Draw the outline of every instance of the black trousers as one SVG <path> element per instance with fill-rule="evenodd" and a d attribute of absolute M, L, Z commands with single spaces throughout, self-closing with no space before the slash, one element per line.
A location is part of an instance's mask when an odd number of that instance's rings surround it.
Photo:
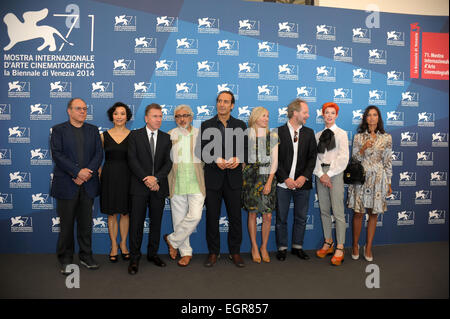
<path fill-rule="evenodd" d="M 149 196 L 145 196 L 131 195 L 131 210 L 129 220 L 130 224 L 129 233 L 130 252 L 132 260 L 139 260 L 141 256 L 141 248 L 143 237 L 143 232 L 147 209 L 149 209 L 149 218 L 150 222 L 149 227 L 149 237 L 147 249 L 147 256 L 153 256 L 157 254 L 159 248 L 161 233 L 161 225 L 165 202 L 165 198 L 158 197 L 155 192 L 151 192 Z"/>
<path fill-rule="evenodd" d="M 206 209 L 206 236 L 209 253 L 214 254 L 220 254 L 220 242 L 219 221 L 221 213 L 222 199 L 224 200 L 229 223 L 228 244 L 230 254 L 236 254 L 240 253 L 240 248 L 242 240 L 241 198 L 241 194 L 242 188 L 232 189 L 230 186 L 227 178 L 224 179 L 223 187 L 219 190 L 206 189 L 206 197 L 205 201 Z"/>
<path fill-rule="evenodd" d="M 57 244 L 57 254 L 58 260 L 62 263 L 73 263 L 74 245 L 74 232 L 75 220 L 77 223 L 77 238 L 79 246 L 79 254 L 80 258 L 90 255 L 92 255 L 92 208 L 94 199 L 90 198 L 87 194 L 83 186 L 80 186 L 74 199 L 57 199 L 57 213 L 60 218 L 60 232 Z"/>

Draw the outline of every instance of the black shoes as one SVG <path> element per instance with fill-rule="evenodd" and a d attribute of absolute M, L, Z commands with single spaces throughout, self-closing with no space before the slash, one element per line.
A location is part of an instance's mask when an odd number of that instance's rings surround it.
<path fill-rule="evenodd" d="M 161 267 L 166 267 L 166 264 L 156 255 L 152 256 L 147 256 L 147 260 L 150 262 L 153 262 L 156 266 Z"/>
<path fill-rule="evenodd" d="M 139 265 L 139 261 L 130 261 L 130 263 L 128 267 L 128 272 L 130 275 L 134 275 L 138 273 Z"/>
<path fill-rule="evenodd" d="M 81 265 L 82 265 L 89 269 L 94 270 L 98 269 L 99 268 L 99 264 L 93 259 L 92 255 L 87 255 L 89 256 L 80 257 L 80 261 Z"/>
<path fill-rule="evenodd" d="M 301 249 L 292 248 L 291 253 L 291 254 L 295 255 L 301 259 L 304 260 L 308 260 L 311 258 L 303 251 L 305 250 Z"/>
<path fill-rule="evenodd" d="M 278 250 L 276 256 L 277 259 L 281 261 L 284 261 L 286 258 L 287 254 L 287 250 L 285 249 L 283 250 Z"/>

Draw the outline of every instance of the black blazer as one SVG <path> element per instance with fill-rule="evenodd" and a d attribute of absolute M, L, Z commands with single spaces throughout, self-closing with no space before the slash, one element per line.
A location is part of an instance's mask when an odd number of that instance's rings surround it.
<path fill-rule="evenodd" d="M 296 169 L 295 172 L 295 180 L 300 176 L 304 176 L 308 179 L 301 189 L 306 190 L 312 188 L 312 175 L 315 167 L 317 155 L 317 146 L 314 131 L 308 127 L 302 126 L 299 132 L 299 143 Z M 292 139 L 287 124 L 286 124 L 278 128 L 279 141 L 278 150 L 278 168 L 276 174 L 277 179 L 279 183 L 283 183 L 289 176 L 294 154 Z"/>
<path fill-rule="evenodd" d="M 52 158 L 55 164 L 53 172 L 53 177 L 51 185 L 51 196 L 60 199 L 73 199 L 79 187 L 71 179 L 76 178 L 79 172 L 83 168 L 88 168 L 93 171 L 91 179 L 87 182 L 83 183 L 84 189 L 90 198 L 95 198 L 99 193 L 99 182 L 98 171 L 103 159 L 103 150 L 97 126 L 86 123 L 83 124 L 82 129 L 84 137 L 84 156 L 83 163 L 78 163 L 77 148 L 75 138 L 71 124 L 69 121 L 56 125 L 52 129 L 50 143 Z"/>
<path fill-rule="evenodd" d="M 144 185 L 143 179 L 147 176 L 152 176 L 152 160 L 148 135 L 145 127 L 132 131 L 128 143 L 128 164 L 132 173 L 131 175 L 130 188 L 130 194 L 137 195 L 148 196 L 150 193 L 150 189 Z M 160 187 L 159 191 L 157 192 L 158 196 L 164 198 L 169 196 L 169 189 L 167 177 L 172 167 L 172 163 L 170 155 L 172 144 L 169 134 L 158 130 L 158 134 L 155 149 L 155 155 L 154 176 L 158 179 L 158 183 Z"/>
<path fill-rule="evenodd" d="M 222 140 L 217 141 L 220 146 L 220 153 L 215 152 L 214 148 L 211 147 L 214 137 L 212 136 L 204 136 L 204 132 L 209 128 L 216 128 L 220 132 L 217 114 L 215 117 L 205 121 L 201 125 L 201 134 L 199 134 L 199 138 L 201 138 L 201 143 L 197 143 L 197 145 L 201 145 L 201 150 L 197 149 L 196 154 L 205 164 L 204 169 L 205 183 L 206 189 L 217 190 L 221 189 L 225 178 L 227 178 L 232 189 L 237 189 L 242 187 L 242 164 L 240 164 L 234 169 L 229 169 L 221 170 L 215 162 L 215 160 L 219 157 L 226 159 L 224 154 L 222 154 Z M 242 139 L 245 141 L 239 146 L 235 135 L 233 138 L 233 157 L 238 157 L 241 163 L 246 162 L 248 145 L 246 134 L 247 125 L 244 122 L 231 116 L 226 127 L 231 129 L 241 128 L 243 133 Z M 210 155 L 206 159 L 204 155 Z M 210 162 L 211 157 L 214 160 Z M 200 150 L 201 154 L 197 154 Z"/>

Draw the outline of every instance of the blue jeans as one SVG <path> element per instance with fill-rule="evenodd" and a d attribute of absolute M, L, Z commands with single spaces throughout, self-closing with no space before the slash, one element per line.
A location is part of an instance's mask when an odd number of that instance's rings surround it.
<path fill-rule="evenodd" d="M 291 198 L 294 200 L 294 216 L 292 238 L 292 248 L 302 248 L 305 233 L 309 203 L 310 190 L 293 190 L 287 189 L 277 186 L 277 204 L 276 227 L 276 242 L 278 250 L 283 250 L 288 248 L 288 235 L 287 222 Z"/>

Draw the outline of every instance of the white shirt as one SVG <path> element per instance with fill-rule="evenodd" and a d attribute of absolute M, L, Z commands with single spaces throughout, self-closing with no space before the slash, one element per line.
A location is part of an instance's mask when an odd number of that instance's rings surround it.
<path fill-rule="evenodd" d="M 297 130 L 293 128 L 289 121 L 287 123 L 291 137 L 291 141 L 293 144 L 294 153 L 293 157 L 292 164 L 289 175 L 289 178 L 295 180 L 295 173 L 298 155 L 299 136 L 299 132 L 302 127 L 302 125 L 301 124 Z M 283 183 L 278 183 L 277 185 L 283 188 L 287 189 L 287 186 L 284 181 Z M 295 130 L 297 132 L 297 136 L 298 138 L 297 142 L 294 143 L 294 134 Z"/>
<path fill-rule="evenodd" d="M 155 150 L 154 150 L 156 154 L 157 137 L 158 135 L 158 130 L 154 131 L 150 130 L 147 125 L 146 127 L 147 134 L 148 136 L 149 144 L 150 146 L 151 136 L 152 136 L 151 133 L 155 133 L 153 135 Z"/>
<path fill-rule="evenodd" d="M 347 166 L 349 159 L 349 148 L 348 141 L 347 132 L 338 127 L 335 123 L 330 129 L 334 134 L 336 144 L 335 148 L 329 151 L 327 150 L 323 153 L 318 153 L 316 164 L 315 168 L 313 173 L 320 178 L 324 173 L 321 164 L 330 164 L 327 174 L 330 177 L 337 175 L 344 171 Z M 319 139 L 322 133 L 326 128 L 315 135 L 317 143 L 319 143 Z"/>

